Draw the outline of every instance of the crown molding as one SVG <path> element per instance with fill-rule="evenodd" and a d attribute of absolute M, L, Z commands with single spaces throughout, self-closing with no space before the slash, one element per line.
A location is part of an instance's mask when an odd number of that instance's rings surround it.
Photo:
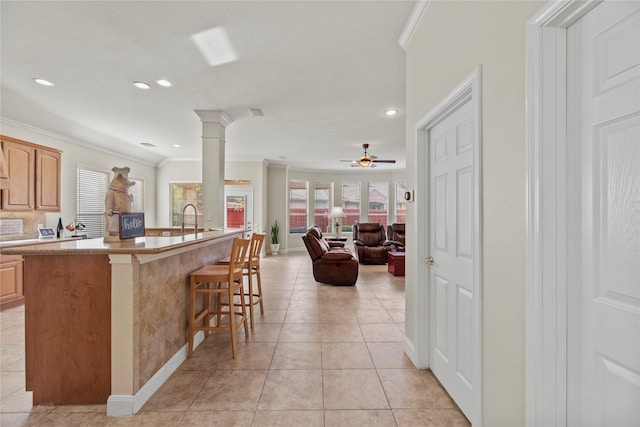
<path fill-rule="evenodd" d="M 404 29 L 400 37 L 399 42 L 402 48 L 406 51 L 408 45 L 411 39 L 422 19 L 427 9 L 431 2 L 431 0 L 421 0 L 417 1 Z"/>
<path fill-rule="evenodd" d="M 222 124 L 225 128 L 234 121 L 225 111 L 219 110 L 194 110 L 195 114 L 196 114 L 200 117 L 201 121 L 205 123 L 210 122 L 218 123 Z"/>
<path fill-rule="evenodd" d="M 156 164 L 140 157 L 115 151 L 108 150 L 92 143 L 87 141 L 82 141 L 75 139 L 49 131 L 30 125 L 10 119 L 2 117 L 0 117 L 0 121 L 10 124 L 17 127 L 66 142 L 83 148 L 130 160 L 134 160 L 141 164 L 155 168 Z"/>

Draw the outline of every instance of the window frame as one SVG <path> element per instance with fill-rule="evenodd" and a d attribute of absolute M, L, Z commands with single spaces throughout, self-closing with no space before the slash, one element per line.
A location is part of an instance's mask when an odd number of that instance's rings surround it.
<path fill-rule="evenodd" d="M 202 183 L 197 181 L 169 181 L 169 203 L 170 207 L 169 214 L 169 222 L 172 227 L 182 226 L 182 213 L 185 205 L 189 203 L 193 203 L 197 209 L 198 224 L 203 224 L 202 219 L 203 219 L 202 200 Z M 174 202 L 174 185 L 187 186 L 200 186 L 199 191 L 196 187 L 194 190 L 196 193 L 195 203 L 190 199 L 188 200 L 182 197 L 180 211 L 173 211 L 176 206 Z M 188 224 L 193 224 L 195 221 L 187 221 Z"/>
<path fill-rule="evenodd" d="M 368 222 L 372 222 L 379 223 L 386 229 L 386 227 L 389 222 L 389 198 L 390 187 L 388 179 L 387 181 L 374 181 L 368 182 L 368 199 L 367 214 Z M 372 203 L 378 203 L 377 201 L 372 202 L 372 189 L 376 190 L 377 186 L 381 186 L 386 187 L 386 195 L 382 195 L 386 197 L 386 200 L 384 204 L 384 208 L 379 210 L 384 211 L 384 215 L 381 213 L 377 215 L 372 215 Z M 380 193 L 384 193 L 383 192 L 380 188 Z"/>
<path fill-rule="evenodd" d="M 293 235 L 302 234 L 306 232 L 309 212 L 309 180 L 291 179 L 290 178 L 288 188 L 288 194 L 287 199 L 288 207 L 287 222 L 288 234 Z M 302 183 L 304 186 L 304 198 L 294 200 L 304 200 L 302 204 L 303 206 L 299 208 L 298 207 L 294 208 L 292 206 L 293 195 L 292 190 L 292 183 Z M 292 209 L 304 209 L 304 211 L 293 214 Z M 300 218 L 302 218 L 302 225 L 300 225 Z M 295 190 L 301 190 L 301 188 L 295 188 Z M 296 218 L 296 221 L 292 222 L 293 218 Z M 295 228 L 291 226 L 295 224 Z"/>
<path fill-rule="evenodd" d="M 314 197 L 313 224 L 319 226 L 323 233 L 331 233 L 331 222 L 328 217 L 328 214 L 334 205 L 334 181 L 314 181 L 314 185 L 313 187 L 314 191 L 313 195 Z M 328 197 L 326 209 L 318 206 L 318 191 L 323 191 L 328 190 Z M 324 185 L 328 188 L 318 188 L 318 184 Z"/>
<path fill-rule="evenodd" d="M 345 181 L 341 183 L 341 193 L 342 197 L 341 201 L 344 212 L 346 215 L 342 222 L 342 232 L 352 232 L 353 226 L 352 228 L 353 223 L 357 221 L 359 222 L 362 210 L 362 182 L 358 181 Z M 348 185 L 353 185 L 357 186 L 357 191 L 354 193 L 357 194 L 357 212 L 349 212 L 354 209 L 356 209 L 347 207 L 347 203 L 351 202 L 345 199 L 345 186 L 350 186 Z M 352 203 L 356 203 L 355 199 Z"/>
<path fill-rule="evenodd" d="M 406 223 L 406 208 L 407 202 L 405 199 L 406 185 L 407 183 L 405 178 L 401 180 L 395 180 L 395 195 L 394 214 L 395 222 L 400 223 Z M 402 183 L 402 186 L 399 185 Z"/>

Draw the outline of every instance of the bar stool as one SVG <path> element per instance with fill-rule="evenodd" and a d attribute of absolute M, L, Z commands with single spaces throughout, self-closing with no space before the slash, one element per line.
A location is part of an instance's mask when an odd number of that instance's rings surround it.
<path fill-rule="evenodd" d="M 254 327 L 254 305 L 260 304 L 260 313 L 264 315 L 264 310 L 262 298 L 262 294 L 260 270 L 260 256 L 265 237 L 265 233 L 253 233 L 252 235 L 249 253 L 243 265 L 243 275 L 248 277 L 248 293 L 246 295 L 250 312 L 250 323 L 252 330 Z M 253 276 L 256 275 L 257 290 L 254 292 L 253 281 Z M 219 264 L 225 264 L 229 263 L 229 259 L 224 259 L 219 261 Z"/>
<path fill-rule="evenodd" d="M 243 268 L 250 241 L 237 238 L 233 240 L 229 265 L 209 265 L 192 272 L 190 276 L 190 306 L 188 344 L 188 357 L 192 356 L 195 334 L 199 331 L 205 331 L 205 338 L 213 331 L 230 331 L 231 337 L 233 358 L 237 357 L 237 330 L 240 324 L 244 325 L 245 335 L 248 336 L 247 320 L 243 279 Z M 197 295 L 203 295 L 203 309 L 196 313 Z M 240 311 L 237 310 L 234 301 L 234 295 L 236 291 L 240 294 Z M 229 315 L 229 325 L 221 325 L 222 315 Z M 211 306 L 211 300 L 214 295 L 217 295 L 215 311 Z M 212 316 L 216 316 L 216 325 L 211 327 L 211 320 Z M 229 302 L 223 304 L 221 300 L 225 295 Z M 228 310 L 222 310 L 222 305 L 229 306 Z M 199 325 L 202 320 L 203 324 Z M 223 286 L 226 282 L 227 286 Z"/>

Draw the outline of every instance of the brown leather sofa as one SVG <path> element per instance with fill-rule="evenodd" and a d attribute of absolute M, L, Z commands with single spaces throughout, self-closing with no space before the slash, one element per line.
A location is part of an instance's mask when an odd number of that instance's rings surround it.
<path fill-rule="evenodd" d="M 312 225 L 307 231 L 307 233 L 310 233 L 316 236 L 317 239 L 321 240 L 326 243 L 329 247 L 330 249 L 337 248 L 342 248 L 346 247 L 344 242 L 332 241 L 328 240 L 324 237 L 320 227 L 316 225 Z"/>
<path fill-rule="evenodd" d="M 390 247 L 390 251 L 405 252 L 405 223 L 394 223 L 387 226 L 387 240 L 386 244 Z"/>
<path fill-rule="evenodd" d="M 318 282 L 328 284 L 346 286 L 350 286 L 355 285 L 358 275 L 358 262 L 347 248 L 334 247 L 330 247 L 327 241 L 317 236 L 317 232 L 312 226 L 302 237 L 312 261 L 314 279 Z"/>
<path fill-rule="evenodd" d="M 353 225 L 353 240 L 356 254 L 358 259 L 361 264 L 387 264 L 387 254 L 389 247 L 386 243 L 386 235 L 384 227 L 379 223 L 361 223 L 355 222 Z"/>

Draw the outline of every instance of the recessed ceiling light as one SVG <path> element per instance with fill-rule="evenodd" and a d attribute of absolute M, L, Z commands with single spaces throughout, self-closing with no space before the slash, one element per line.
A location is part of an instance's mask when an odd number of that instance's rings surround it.
<path fill-rule="evenodd" d="M 384 114 L 387 116 L 393 116 L 397 115 L 399 111 L 396 109 L 389 109 L 384 112 Z"/>
<path fill-rule="evenodd" d="M 155 147 L 157 146 L 151 143 L 145 142 L 144 142 L 140 144 L 143 146 L 148 147 Z"/>
<path fill-rule="evenodd" d="M 164 79 L 160 79 L 156 80 L 156 83 L 161 86 L 166 87 L 171 87 L 172 85 L 173 84 L 169 81 Z"/>
<path fill-rule="evenodd" d="M 182 147 L 181 146 L 180 144 L 173 144 L 173 147 L 178 148 Z"/>
<path fill-rule="evenodd" d="M 37 83 L 44 86 L 54 86 L 56 85 L 52 82 L 45 79 L 39 78 L 34 78 L 33 80 Z"/>
<path fill-rule="evenodd" d="M 140 89 L 150 89 L 151 87 L 148 83 L 140 81 L 136 81 L 132 83 L 134 86 Z"/>

